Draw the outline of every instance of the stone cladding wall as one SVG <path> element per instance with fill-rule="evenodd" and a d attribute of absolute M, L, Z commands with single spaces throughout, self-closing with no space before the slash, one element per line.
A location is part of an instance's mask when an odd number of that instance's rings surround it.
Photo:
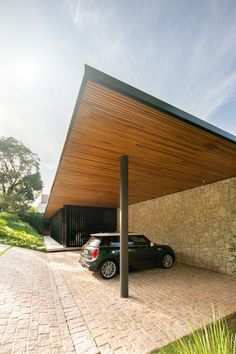
<path fill-rule="evenodd" d="M 233 178 L 188 190 L 139 203 L 129 206 L 129 231 L 145 233 L 153 242 L 161 244 L 169 244 L 175 250 L 178 262 L 210 269 L 221 273 L 232 274 L 234 270 L 231 260 L 229 249 L 233 241 L 233 234 L 236 234 L 236 178 Z"/>

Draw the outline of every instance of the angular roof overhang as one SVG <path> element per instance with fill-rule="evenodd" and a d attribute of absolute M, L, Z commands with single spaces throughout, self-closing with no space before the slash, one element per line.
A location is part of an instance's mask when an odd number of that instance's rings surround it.
<path fill-rule="evenodd" d="M 236 176 L 236 137 L 168 104 L 93 68 L 85 65 L 85 73 L 55 177 L 45 214 L 45 218 L 50 218 L 61 208 L 65 205 L 75 205 L 103 207 L 119 207 L 119 156 L 126 154 L 129 158 L 129 204 L 135 203 L 188 189 Z"/>

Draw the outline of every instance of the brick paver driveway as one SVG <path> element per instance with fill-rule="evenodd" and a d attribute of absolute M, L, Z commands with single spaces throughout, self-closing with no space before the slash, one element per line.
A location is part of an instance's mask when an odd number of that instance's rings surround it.
<path fill-rule="evenodd" d="M 127 300 L 119 298 L 119 277 L 115 278 L 109 281 L 102 280 L 95 275 L 82 268 L 78 262 L 79 252 L 65 252 L 46 254 L 18 248 L 13 248 L 0 257 L 0 353 L 125 353 L 146 353 L 153 349 L 164 345 L 176 336 L 182 335 L 189 332 L 189 323 L 198 318 L 203 321 L 210 321 L 212 314 L 212 304 L 216 307 L 223 316 L 236 311 L 236 278 L 193 267 L 180 265 L 176 266 L 170 270 L 154 269 L 137 272 L 130 274 L 130 296 Z M 194 326 L 199 325 L 194 322 Z"/>

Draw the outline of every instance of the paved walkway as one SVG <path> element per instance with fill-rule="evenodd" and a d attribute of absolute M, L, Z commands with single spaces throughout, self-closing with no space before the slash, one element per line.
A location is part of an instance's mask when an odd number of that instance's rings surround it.
<path fill-rule="evenodd" d="M 130 274 L 130 296 L 127 300 L 119 298 L 119 277 L 106 281 L 82 268 L 78 262 L 79 252 L 63 252 L 46 254 L 18 248 L 13 248 L 0 257 L 0 353 L 80 353 L 123 353 L 147 353 L 154 348 L 163 346 L 176 336 L 181 336 L 189 332 L 189 323 L 196 327 L 200 324 L 197 320 L 208 322 L 212 316 L 212 304 L 220 311 L 221 315 L 228 315 L 236 310 L 236 278 L 189 266 L 176 266 L 170 270 L 154 269 L 137 272 Z"/>
<path fill-rule="evenodd" d="M 6 250 L 7 249 L 11 247 L 9 245 L 1 244 L 0 245 L 0 254 Z"/>
<path fill-rule="evenodd" d="M 67 251 L 71 250 L 72 251 L 77 250 L 81 250 L 81 247 L 64 247 L 64 246 L 60 244 L 50 236 L 43 236 L 44 238 L 45 248 L 46 248 L 48 252 L 52 252 Z"/>
<path fill-rule="evenodd" d="M 55 251 L 53 250 L 58 250 L 63 249 L 63 246 L 60 244 L 50 236 L 43 236 L 46 249 L 50 252 L 51 250 Z"/>

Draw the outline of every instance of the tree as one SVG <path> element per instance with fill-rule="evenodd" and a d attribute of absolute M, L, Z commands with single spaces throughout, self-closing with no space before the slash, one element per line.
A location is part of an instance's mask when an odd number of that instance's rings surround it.
<path fill-rule="evenodd" d="M 35 193 L 42 191 L 42 182 L 39 170 L 39 163 L 40 161 L 37 155 L 33 153 L 19 141 L 12 137 L 1 137 L 0 140 L 0 205 L 2 209 L 10 211 L 17 212 L 27 209 L 29 205 L 35 198 Z"/>

